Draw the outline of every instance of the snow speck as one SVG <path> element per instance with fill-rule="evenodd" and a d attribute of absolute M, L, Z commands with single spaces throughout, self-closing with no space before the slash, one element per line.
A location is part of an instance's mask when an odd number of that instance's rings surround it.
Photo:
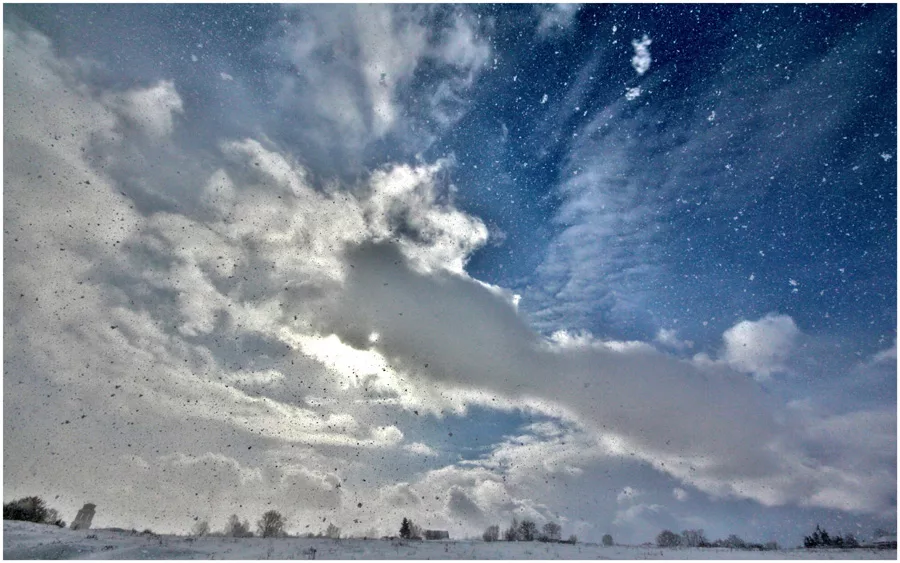
<path fill-rule="evenodd" d="M 512 82 L 516 82 L 517 80 L 517 75 L 514 75 L 512 80 L 514 81 Z"/>
<path fill-rule="evenodd" d="M 881 153 L 880 156 L 886 162 L 890 161 L 893 157 L 893 155 L 889 153 L 885 152 L 886 153 Z"/>
<path fill-rule="evenodd" d="M 548 100 L 549 99 L 548 94 L 545 93 L 542 98 L 540 102 L 541 104 L 545 104 Z"/>
<path fill-rule="evenodd" d="M 749 277 L 749 281 L 754 281 L 755 277 L 755 274 L 753 273 L 751 273 Z"/>
<path fill-rule="evenodd" d="M 711 122 L 715 120 L 716 116 L 716 113 L 713 109 L 707 118 L 707 121 Z"/>
<path fill-rule="evenodd" d="M 193 54 L 192 53 L 191 58 L 192 62 L 197 62 L 199 60 L 197 56 Z"/>
<path fill-rule="evenodd" d="M 633 88 L 627 88 L 625 94 L 625 98 L 630 101 L 635 99 L 641 95 L 642 91 L 641 87 L 635 87 Z"/>
<path fill-rule="evenodd" d="M 612 27 L 612 33 L 614 34 L 616 33 L 618 28 L 616 27 L 618 26 L 614 25 Z"/>
<path fill-rule="evenodd" d="M 220 78 L 223 80 L 228 81 L 232 81 L 234 80 L 233 76 L 225 72 L 220 72 Z"/>

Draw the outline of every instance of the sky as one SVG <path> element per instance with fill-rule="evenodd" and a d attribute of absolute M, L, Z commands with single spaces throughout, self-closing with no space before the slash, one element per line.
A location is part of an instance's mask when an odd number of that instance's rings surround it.
<path fill-rule="evenodd" d="M 890 5 L 5 5 L 4 15 L 4 252 L 3 501 L 39 494 L 69 522 L 86 501 L 98 505 L 94 524 L 186 534 L 200 519 L 220 530 L 231 513 L 254 522 L 265 510 L 280 510 L 291 533 L 321 532 L 331 522 L 353 536 L 397 534 L 402 517 L 462 539 L 515 518 L 557 523 L 584 541 L 646 542 L 662 530 L 703 529 L 710 539 L 732 535 L 795 547 L 815 526 L 868 539 L 876 528 L 895 528 L 897 516 L 897 130 L 897 7 Z"/>

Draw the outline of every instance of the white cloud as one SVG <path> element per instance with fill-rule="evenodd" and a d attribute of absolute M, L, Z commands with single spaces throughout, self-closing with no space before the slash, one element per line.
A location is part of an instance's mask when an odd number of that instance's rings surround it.
<path fill-rule="evenodd" d="M 464 114 L 466 91 L 490 60 L 491 45 L 477 34 L 479 22 L 464 12 L 447 8 L 394 5 L 347 5 L 315 8 L 298 6 L 289 12 L 280 33 L 271 40 L 273 55 L 284 60 L 291 70 L 280 77 L 281 87 L 277 102 L 281 112 L 303 122 L 308 135 L 315 139 L 314 145 L 338 151 L 343 158 L 334 165 L 348 166 L 357 160 L 366 146 L 390 135 L 408 145 L 412 152 L 424 150 L 433 139 L 432 131 L 451 125 Z M 427 64 L 437 79 L 425 83 L 418 79 L 417 70 Z M 435 21 L 443 22 L 442 27 L 432 26 Z"/>
<path fill-rule="evenodd" d="M 131 90 L 121 94 L 113 94 L 109 96 L 107 104 L 121 115 L 124 120 L 145 133 L 154 140 L 159 140 L 169 135 L 174 130 L 175 114 L 183 113 L 183 103 L 172 81 L 161 81 L 154 86 L 142 89 Z"/>
<path fill-rule="evenodd" d="M 896 363 L 897 359 L 897 346 L 895 341 L 894 345 L 889 348 L 880 351 L 875 354 L 872 359 L 872 363 Z"/>
<path fill-rule="evenodd" d="M 645 34 L 641 40 L 632 40 L 632 45 L 635 53 L 631 61 L 634 68 L 638 75 L 643 75 L 650 67 L 652 60 L 650 54 L 649 46 L 652 44 L 652 40 Z"/>
<path fill-rule="evenodd" d="M 537 35 L 545 37 L 563 31 L 571 27 L 582 5 L 578 4 L 559 3 L 547 6 L 547 5 L 534 6 L 540 18 L 539 19 L 537 30 Z"/>
<path fill-rule="evenodd" d="M 641 87 L 636 87 L 626 89 L 625 98 L 630 101 L 631 101 L 637 98 L 641 95 L 642 91 Z"/>
<path fill-rule="evenodd" d="M 791 317 L 784 315 L 770 314 L 757 321 L 742 321 L 725 331 L 723 338 L 725 346 L 721 359 L 737 370 L 752 374 L 761 379 L 768 379 L 773 373 L 787 370 L 786 362 L 793 350 L 800 331 Z"/>
<path fill-rule="evenodd" d="M 405 450 L 413 454 L 423 456 L 434 456 L 438 453 L 431 447 L 421 442 L 412 442 L 414 443 L 407 444 L 403 447 Z"/>
<path fill-rule="evenodd" d="M 225 72 L 220 72 L 220 78 L 223 80 L 228 81 L 232 81 L 234 80 L 233 76 Z"/>
<path fill-rule="evenodd" d="M 180 101 L 171 82 L 123 93 L 92 93 L 38 33 L 6 29 L 4 79 L 7 90 L 4 225 L 18 241 L 7 240 L 5 362 L 14 376 L 3 383 L 18 404 L 4 410 L 5 445 L 11 453 L 4 477 L 20 487 L 58 488 L 74 504 L 89 482 L 103 503 L 134 505 L 154 479 L 135 480 L 102 465 L 128 452 L 141 472 L 161 464 L 180 477 L 147 510 L 188 519 L 192 472 L 253 485 L 248 492 L 234 486 L 203 501 L 218 515 L 241 503 L 258 511 L 268 502 L 294 499 L 302 516 L 361 503 L 376 511 L 398 499 L 410 502 L 383 513 L 392 519 L 420 501 L 418 514 L 461 531 L 479 531 L 480 522 L 512 513 L 538 519 L 556 518 L 552 509 L 502 479 L 528 483 L 538 473 L 565 479 L 580 476 L 589 462 L 602 458 L 637 460 L 709 494 L 754 499 L 767 504 L 849 505 L 853 510 L 884 511 L 886 479 L 895 467 L 887 455 L 889 413 L 813 417 L 791 411 L 727 365 L 757 373 L 781 368 L 797 330 L 788 316 L 742 322 L 726 332 L 722 361 L 700 365 L 659 352 L 648 342 L 603 340 L 586 332 L 562 331 L 547 340 L 531 329 L 508 294 L 468 277 L 463 266 L 488 235 L 482 222 L 457 208 L 438 180 L 446 163 L 385 166 L 351 184 L 316 189 L 302 160 L 264 139 L 214 139 L 221 153 L 174 146 L 200 165 L 181 181 L 194 187 L 198 205 L 136 210 L 140 193 L 123 196 L 127 183 L 104 167 L 111 160 L 152 188 L 165 182 L 145 161 L 120 158 L 145 146 L 145 136 L 171 134 Z M 538 425 L 497 445 L 482 460 L 427 472 L 403 486 L 379 485 L 386 495 L 335 483 L 339 470 L 371 475 L 373 469 L 347 455 L 321 453 L 350 450 L 392 470 L 389 452 L 429 445 L 404 444 L 404 428 L 391 416 L 427 404 L 435 417 L 476 405 L 556 416 L 558 426 Z M 562 215 L 604 211 L 590 235 L 613 232 L 618 194 L 602 193 L 568 202 Z M 16 452 L 50 440 L 60 442 L 56 452 L 36 452 L 37 461 L 26 461 Z M 37 406 L 50 415 L 18 425 L 17 412 Z M 580 295 L 585 277 L 576 275 L 557 295 Z M 83 448 L 94 448 L 81 469 L 60 468 L 59 459 L 82 460 Z M 41 141 L 57 131 L 61 122 L 73 132 L 52 147 Z M 867 428 L 867 442 L 850 445 L 854 425 Z M 145 123 L 127 114 L 137 106 L 152 109 Z M 573 244 L 588 269 L 598 257 Z M 854 456 L 833 456 L 833 445 L 849 447 Z M 116 133 L 129 118 L 141 127 Z M 434 488 L 455 493 L 432 501 Z M 305 38 L 297 34 L 295 47 L 303 54 Z M 337 457 L 345 464 L 340 470 L 326 462 Z M 57 173 L 60 183 L 37 181 Z M 585 236 L 570 230 L 572 242 Z"/>
<path fill-rule="evenodd" d="M 619 493 L 616 498 L 617 504 L 632 504 L 639 497 L 644 495 L 644 492 L 639 489 L 636 489 L 630 486 L 625 486 Z"/>
<path fill-rule="evenodd" d="M 663 346 L 680 351 L 693 348 L 694 344 L 692 341 L 678 339 L 676 330 L 672 329 L 664 329 L 660 328 L 654 340 Z"/>
<path fill-rule="evenodd" d="M 676 487 L 672 490 L 673 497 L 677 500 L 682 502 L 687 500 L 689 498 L 689 494 L 684 489 Z"/>

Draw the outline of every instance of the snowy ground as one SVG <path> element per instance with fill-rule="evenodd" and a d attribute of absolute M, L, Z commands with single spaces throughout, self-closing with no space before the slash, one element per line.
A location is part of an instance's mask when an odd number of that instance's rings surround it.
<path fill-rule="evenodd" d="M 335 540 L 290 538 L 280 539 L 190 538 L 175 536 L 144 536 L 123 532 L 97 530 L 77 531 L 23 522 L 4 521 L 3 556 L 7 559 L 311 559 L 311 549 L 315 549 L 315 559 L 891 559 L 896 560 L 896 550 L 786 550 L 765 552 L 722 549 L 655 549 L 639 547 L 604 547 L 594 544 L 494 543 L 474 541 L 443 541 Z"/>

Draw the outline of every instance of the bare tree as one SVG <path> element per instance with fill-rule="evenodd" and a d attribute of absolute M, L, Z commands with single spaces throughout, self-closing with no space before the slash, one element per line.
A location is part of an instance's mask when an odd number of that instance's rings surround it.
<path fill-rule="evenodd" d="M 543 534 L 542 538 L 546 541 L 559 541 L 561 538 L 561 526 L 554 522 L 549 522 L 544 525 L 542 530 Z"/>
<path fill-rule="evenodd" d="M 681 545 L 688 547 L 700 547 L 709 543 L 702 529 L 698 530 L 684 530 L 682 533 L 682 538 Z"/>
<path fill-rule="evenodd" d="M 521 540 L 526 541 L 533 541 L 536 539 L 538 530 L 537 525 L 533 521 L 527 520 L 523 520 L 519 526 L 519 535 Z"/>
<path fill-rule="evenodd" d="M 196 537 L 205 536 L 209 534 L 210 530 L 209 524 L 207 520 L 200 520 L 193 526 L 192 533 Z"/>
<path fill-rule="evenodd" d="M 681 543 L 681 537 L 673 532 L 669 530 L 664 530 L 657 536 L 656 541 L 658 547 L 678 547 Z"/>
<path fill-rule="evenodd" d="M 491 525 L 485 530 L 482 537 L 485 542 L 491 542 L 498 541 L 499 537 L 499 526 L 495 525 Z"/>
<path fill-rule="evenodd" d="M 330 522 L 325 532 L 325 537 L 332 539 L 339 539 L 341 534 L 341 530 L 336 526 Z"/>
<path fill-rule="evenodd" d="M 225 536 L 234 537 L 252 537 L 252 534 L 249 523 L 246 519 L 242 522 L 236 514 L 232 514 L 227 521 L 224 533 Z"/>
<path fill-rule="evenodd" d="M 260 536 L 265 538 L 272 537 L 282 537 L 284 534 L 284 518 L 278 511 L 270 510 L 263 514 L 262 518 L 257 523 L 258 532 Z"/>
<path fill-rule="evenodd" d="M 513 518 L 511 525 L 504 533 L 504 541 L 519 541 L 519 525 L 517 519 Z"/>

